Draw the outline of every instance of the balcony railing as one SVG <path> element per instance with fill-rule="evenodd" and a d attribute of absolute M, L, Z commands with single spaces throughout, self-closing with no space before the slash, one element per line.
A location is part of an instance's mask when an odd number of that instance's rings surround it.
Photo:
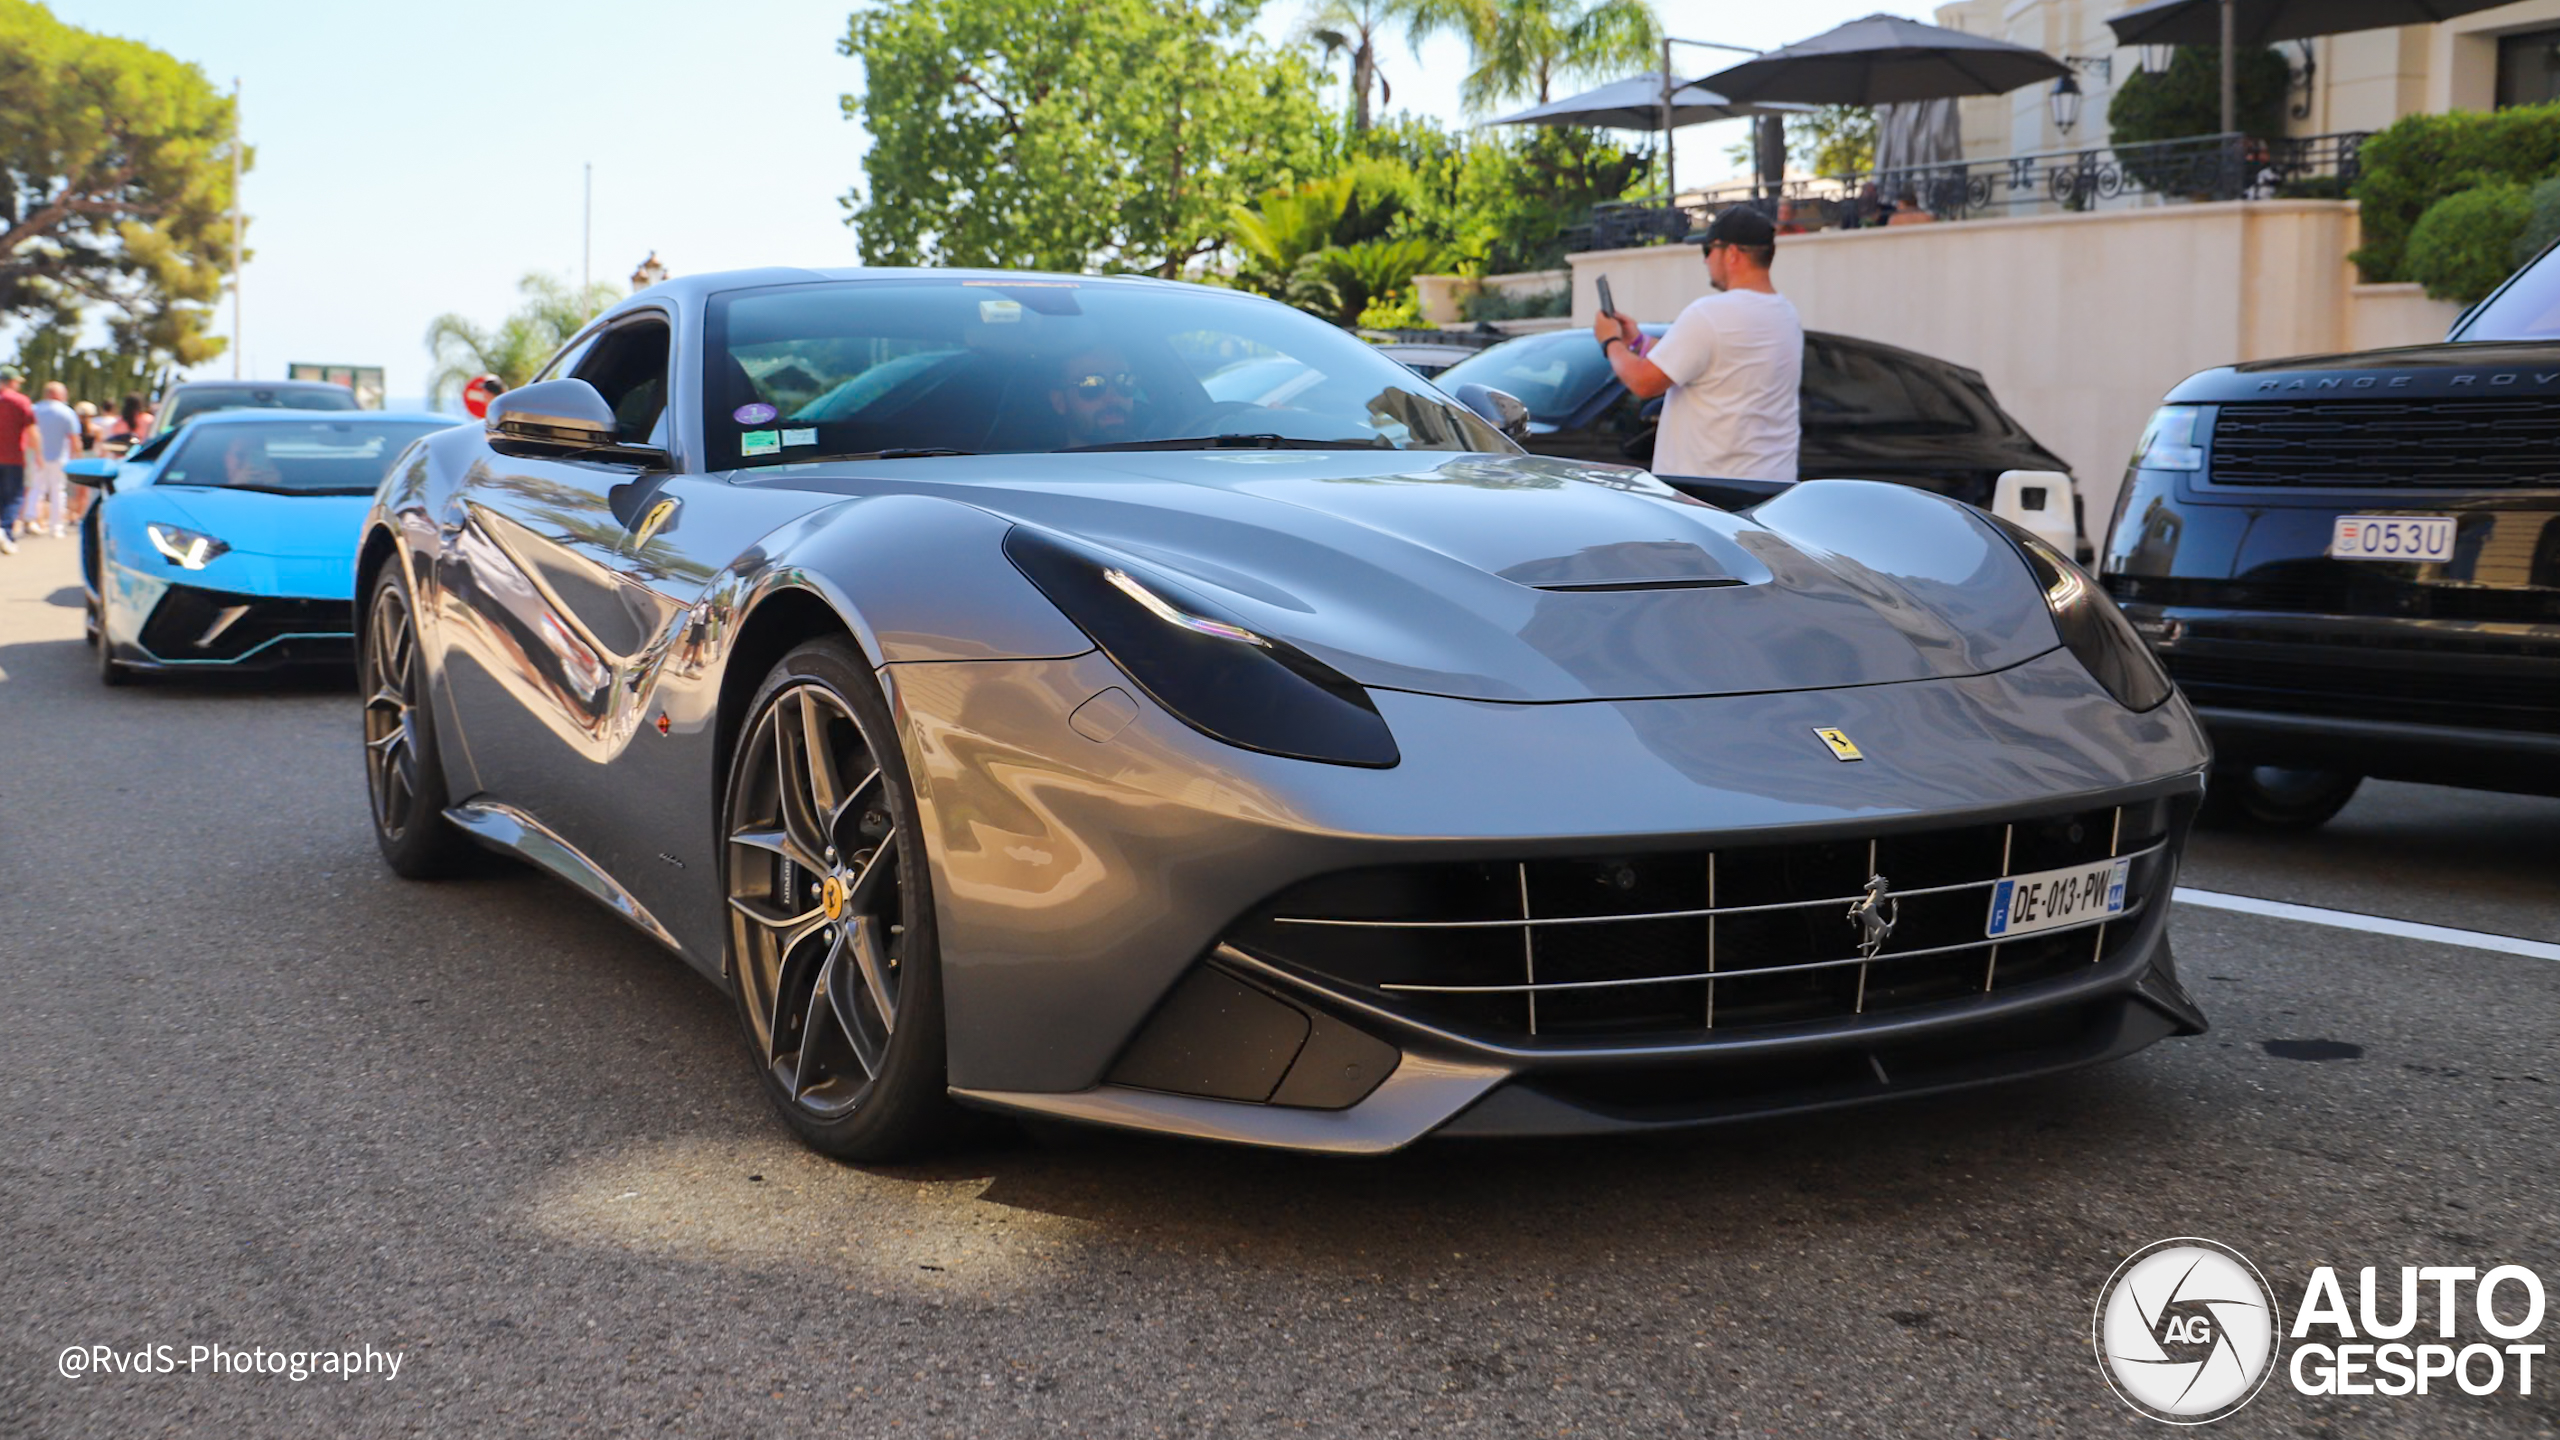
<path fill-rule="evenodd" d="M 1717 212 L 1743 203 L 1786 216 L 1810 231 L 1886 224 L 1893 214 L 1916 209 L 1939 221 L 2014 214 L 2086 210 L 2177 201 L 2221 201 L 2295 197 L 2343 198 L 2359 174 L 2358 154 L 2370 131 L 2260 140 L 2236 134 L 2048 152 L 1838 176 L 1789 180 L 1773 194 L 1748 180 L 1683 195 L 1679 203 L 1621 202 L 1594 207 L 1589 222 L 1566 232 L 1569 251 L 1623 248 L 1674 241 L 1704 227 Z"/>

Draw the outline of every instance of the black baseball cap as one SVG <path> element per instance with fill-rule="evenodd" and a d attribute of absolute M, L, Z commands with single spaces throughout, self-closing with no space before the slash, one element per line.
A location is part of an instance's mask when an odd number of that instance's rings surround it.
<path fill-rule="evenodd" d="M 1710 244 L 1719 242 L 1748 248 L 1773 248 L 1777 239 L 1775 225 L 1767 216 L 1746 205 L 1734 205 L 1717 214 L 1704 230 L 1695 232 L 1685 238 L 1689 243 Z"/>

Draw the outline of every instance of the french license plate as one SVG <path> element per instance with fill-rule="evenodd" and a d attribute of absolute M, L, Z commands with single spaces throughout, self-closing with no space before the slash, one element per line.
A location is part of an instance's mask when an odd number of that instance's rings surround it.
<path fill-rule="evenodd" d="M 1993 888 L 1986 930 L 1987 937 L 2004 938 L 2058 928 L 2123 913 L 2130 859 L 2112 859 L 1999 880 Z"/>
<path fill-rule="evenodd" d="M 2335 517 L 2329 553 L 2330 558 L 2440 563 L 2451 560 L 2456 526 L 2452 517 L 2347 515 Z"/>

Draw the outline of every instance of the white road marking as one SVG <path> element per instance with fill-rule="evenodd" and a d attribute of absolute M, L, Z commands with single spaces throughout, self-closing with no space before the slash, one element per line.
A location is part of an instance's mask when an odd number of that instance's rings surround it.
<path fill-rule="evenodd" d="M 2500 952 L 2560 962 L 2560 944 L 2551 943 L 2338 910 L 2254 898 L 2179 886 L 2172 894 L 2176 902 L 2445 944 Z"/>

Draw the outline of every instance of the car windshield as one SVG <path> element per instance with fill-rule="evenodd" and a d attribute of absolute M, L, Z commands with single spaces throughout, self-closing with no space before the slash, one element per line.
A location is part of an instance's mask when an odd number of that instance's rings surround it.
<path fill-rule="evenodd" d="M 2550 250 L 2514 279 L 2506 288 L 2488 301 L 2461 331 L 2458 338 L 2463 341 L 2531 341 L 2560 339 L 2560 257 L 2560 250 Z"/>
<path fill-rule="evenodd" d="M 1434 378 L 1445 391 L 1468 382 L 1507 392 L 1524 402 L 1535 420 L 1552 423 L 1564 421 L 1588 402 L 1613 375 L 1602 349 L 1587 328 L 1520 337 L 1492 347 L 1456 363 Z"/>
<path fill-rule="evenodd" d="M 158 423 L 162 430 L 173 430 L 187 420 L 208 413 L 241 409 L 353 410 L 358 408 L 353 391 L 337 386 L 286 387 L 245 385 L 189 385 L 176 392 Z"/>
<path fill-rule="evenodd" d="M 287 494 L 364 494 L 373 492 L 392 461 L 411 441 L 444 428 L 430 421 L 351 420 L 248 422 L 200 426 L 188 431 L 159 475 L 159 484 L 259 490 Z"/>
<path fill-rule="evenodd" d="M 1031 453 L 1097 448 L 1281 447 L 1509 452 L 1513 448 L 1494 429 L 1358 339 L 1286 305 L 1232 292 L 1127 281 L 988 277 L 854 281 L 733 291 L 713 296 L 707 308 L 706 430 L 713 469 L 903 452 Z"/>

